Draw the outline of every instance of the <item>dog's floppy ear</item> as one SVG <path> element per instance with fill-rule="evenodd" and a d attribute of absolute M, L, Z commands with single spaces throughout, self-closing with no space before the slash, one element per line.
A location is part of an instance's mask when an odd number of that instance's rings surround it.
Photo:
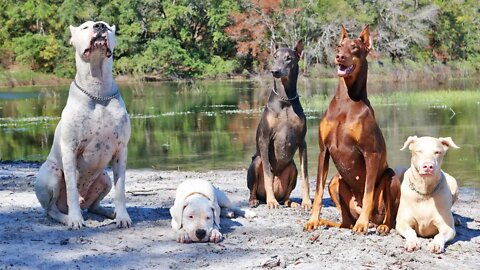
<path fill-rule="evenodd" d="M 188 204 L 186 201 L 182 201 L 184 202 L 174 204 L 169 210 L 172 218 L 171 224 L 173 229 L 176 230 L 180 230 L 183 226 L 183 212 L 185 208 Z"/>
<path fill-rule="evenodd" d="M 219 230 L 220 228 L 220 217 L 221 209 L 218 203 L 211 203 L 211 207 L 213 212 L 214 220 L 214 225 L 216 225 Z"/>
<path fill-rule="evenodd" d="M 343 26 L 345 25 L 342 25 L 341 34 L 340 44 L 339 42 L 340 45 L 343 41 L 343 40 L 347 38 L 347 32 L 345 27 Z"/>
<path fill-rule="evenodd" d="M 459 147 L 455 144 L 451 138 L 452 137 L 442 137 L 438 138 L 440 142 L 441 142 L 444 147 L 445 151 L 448 150 L 449 147 L 452 147 L 458 149 Z"/>
<path fill-rule="evenodd" d="M 77 29 L 78 28 L 71 25 L 69 27 L 71 35 L 71 37 L 69 43 L 71 45 L 73 44 L 73 40 L 72 40 L 75 33 L 76 33 Z"/>
<path fill-rule="evenodd" d="M 294 49 L 297 55 L 297 58 L 300 59 L 302 57 L 304 48 L 304 45 L 302 40 L 299 40 L 296 45 Z"/>
<path fill-rule="evenodd" d="M 403 150 L 407 148 L 405 147 L 412 145 L 410 144 L 414 143 L 417 138 L 417 136 L 409 136 L 405 142 L 403 146 L 400 150 L 400 151 L 404 151 Z M 411 147 L 408 148 L 411 150 Z"/>
<path fill-rule="evenodd" d="M 371 38 L 370 37 L 369 26 L 370 25 L 366 24 L 359 36 L 359 38 L 362 42 L 367 50 L 368 53 L 372 48 Z"/>

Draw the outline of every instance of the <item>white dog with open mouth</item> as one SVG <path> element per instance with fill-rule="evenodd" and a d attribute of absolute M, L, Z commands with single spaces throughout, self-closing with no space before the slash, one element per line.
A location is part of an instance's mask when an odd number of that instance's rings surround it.
<path fill-rule="evenodd" d="M 434 237 L 429 246 L 430 251 L 434 253 L 440 253 L 444 251 L 444 246 L 446 242 L 452 240 L 456 234 L 453 216 L 451 209 L 458 195 L 458 186 L 455 178 L 444 172 L 441 168 L 444 156 L 449 147 L 459 148 L 450 137 L 442 138 L 409 136 L 401 150 L 408 148 L 412 151 L 411 166 L 404 174 L 401 189 L 401 194 L 399 208 L 396 221 L 396 231 L 406 239 L 405 248 L 409 252 L 414 251 L 420 248 L 420 243 L 417 236 L 426 237 Z"/>
<path fill-rule="evenodd" d="M 115 43 L 115 26 L 110 26 L 104 22 L 87 21 L 78 27 L 70 26 L 71 35 L 71 44 L 75 47 L 76 67 L 77 72 L 75 78 L 70 87 L 68 99 L 56 129 L 52 147 L 46 161 L 40 168 L 35 184 L 36 195 L 42 206 L 51 217 L 77 230 L 85 224 L 81 211 L 87 208 L 90 212 L 115 219 L 118 227 L 131 227 L 131 220 L 126 209 L 125 196 L 125 174 L 127 158 L 127 145 L 131 134 L 130 120 L 123 101 L 113 79 L 112 70 L 112 56 Z M 113 185 L 104 167 L 111 162 L 115 186 L 115 211 L 103 208 L 99 203 L 108 193 Z"/>
<path fill-rule="evenodd" d="M 179 185 L 177 189 L 174 204 L 170 209 L 170 213 L 172 217 L 171 226 L 177 233 L 177 242 L 183 243 L 198 242 L 218 242 L 222 240 L 222 235 L 220 232 L 220 216 L 227 217 L 233 217 L 237 215 L 249 218 L 257 216 L 253 211 L 245 209 L 241 209 L 232 205 L 226 194 L 205 180 L 186 180 Z"/>

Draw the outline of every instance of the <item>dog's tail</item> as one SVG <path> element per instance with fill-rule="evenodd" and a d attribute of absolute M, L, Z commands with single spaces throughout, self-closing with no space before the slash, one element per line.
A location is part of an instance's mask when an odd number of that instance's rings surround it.
<path fill-rule="evenodd" d="M 254 211 L 247 209 L 242 208 L 234 206 L 231 205 L 231 206 L 224 208 L 221 209 L 221 216 L 224 217 L 230 218 L 234 218 L 239 216 L 247 218 L 253 218 L 257 216 L 257 215 Z"/>
<path fill-rule="evenodd" d="M 247 218 L 253 218 L 257 216 L 257 215 L 254 211 L 247 209 L 237 207 L 233 207 L 232 210 L 234 211 L 235 215 L 240 216 Z"/>

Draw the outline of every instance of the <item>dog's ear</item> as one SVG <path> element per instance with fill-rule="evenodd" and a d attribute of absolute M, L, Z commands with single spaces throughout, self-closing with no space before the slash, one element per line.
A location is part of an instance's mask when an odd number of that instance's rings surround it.
<path fill-rule="evenodd" d="M 448 150 L 449 147 L 452 147 L 458 149 L 459 147 L 455 144 L 451 138 L 452 137 L 442 137 L 438 138 L 440 142 L 441 142 L 444 147 L 445 151 Z"/>
<path fill-rule="evenodd" d="M 401 151 L 403 151 L 408 145 L 410 150 L 411 150 L 411 144 L 414 143 L 417 138 L 417 136 L 409 136 L 405 142 L 403 146 L 400 150 Z"/>
<path fill-rule="evenodd" d="M 363 29 L 359 36 L 359 38 L 364 45 L 368 53 L 372 48 L 372 43 L 371 41 L 369 29 L 369 25 L 367 23 Z"/>
<path fill-rule="evenodd" d="M 340 46 L 345 38 L 346 39 L 348 34 L 347 33 L 346 29 L 344 25 L 342 25 L 341 34 L 340 44 L 339 42 Z"/>
<path fill-rule="evenodd" d="M 211 203 L 211 207 L 213 212 L 214 221 L 214 225 L 216 225 L 219 230 L 220 228 L 220 217 L 221 209 L 218 203 Z"/>
<path fill-rule="evenodd" d="M 71 25 L 69 27 L 71 35 L 71 37 L 69 43 L 71 45 L 73 45 L 73 37 L 77 30 L 77 27 L 75 27 Z"/>
<path fill-rule="evenodd" d="M 117 26 L 113 25 L 111 27 L 112 34 L 113 32 L 115 35 L 116 31 L 116 27 Z"/>
<path fill-rule="evenodd" d="M 184 202 L 174 204 L 169 210 L 172 218 L 171 224 L 173 229 L 176 230 L 180 230 L 183 226 L 183 212 L 185 208 L 188 204 L 186 201 L 182 201 Z"/>
<path fill-rule="evenodd" d="M 296 45 L 294 49 L 297 55 L 297 58 L 300 59 L 302 57 L 304 48 L 304 45 L 302 40 L 299 40 Z"/>
<path fill-rule="evenodd" d="M 277 43 L 273 38 L 271 41 L 271 50 L 272 54 L 276 51 L 277 51 L 279 47 Z"/>

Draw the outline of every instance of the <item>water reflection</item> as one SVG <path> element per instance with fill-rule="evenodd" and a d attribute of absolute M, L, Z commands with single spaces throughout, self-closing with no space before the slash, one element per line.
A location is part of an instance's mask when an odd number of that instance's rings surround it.
<path fill-rule="evenodd" d="M 132 135 L 129 145 L 128 168 L 144 168 L 192 170 L 231 169 L 246 168 L 255 149 L 255 132 L 264 102 L 271 86 L 270 82 L 248 81 L 225 82 L 175 83 L 170 82 L 121 86 L 121 91 L 132 119 Z M 466 186 L 480 182 L 480 140 L 478 135 L 480 126 L 480 101 L 468 100 L 454 107 L 399 105 L 393 101 L 382 103 L 391 105 L 373 104 L 378 122 L 387 141 L 389 166 L 409 166 L 410 153 L 399 151 L 408 135 L 451 136 L 462 149 L 449 151 L 445 159 L 444 169 L 453 175 Z M 54 130 L 66 100 L 68 86 L 56 87 L 39 87 L 0 91 L 0 160 L 32 160 L 43 161 L 50 150 Z M 308 124 L 307 140 L 310 176 L 316 176 L 318 148 L 317 139 L 318 123 L 324 107 L 306 109 Z M 302 103 L 308 103 L 314 96 L 329 101 L 336 86 L 336 80 L 316 81 L 301 79 L 300 95 Z M 429 86 L 402 84 L 397 86 L 381 83 L 370 83 L 369 88 L 370 95 L 387 91 L 421 91 L 435 87 Z M 464 80 L 438 86 L 450 89 L 471 88 L 474 83 Z"/>

